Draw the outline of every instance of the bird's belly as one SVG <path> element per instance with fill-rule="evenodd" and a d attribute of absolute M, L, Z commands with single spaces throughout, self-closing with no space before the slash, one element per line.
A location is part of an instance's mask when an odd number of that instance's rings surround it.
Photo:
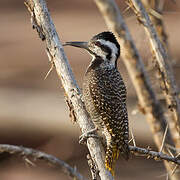
<path fill-rule="evenodd" d="M 87 99 L 89 100 L 85 102 L 86 109 L 88 112 L 93 122 L 98 128 L 102 128 L 104 123 L 103 122 L 102 118 L 99 113 L 96 109 L 94 105 L 91 101 L 91 99 Z"/>
<path fill-rule="evenodd" d="M 83 97 L 86 109 L 90 116 L 92 120 L 96 127 L 97 126 L 99 130 L 100 128 L 100 130 L 104 128 L 104 123 L 102 118 L 100 114 L 97 110 L 94 104 L 93 100 L 89 94 L 90 93 L 87 93 L 83 95 L 85 97 Z"/>

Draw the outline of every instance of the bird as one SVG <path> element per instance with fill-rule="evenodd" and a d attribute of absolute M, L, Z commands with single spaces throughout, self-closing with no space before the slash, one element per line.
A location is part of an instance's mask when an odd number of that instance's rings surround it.
<path fill-rule="evenodd" d="M 85 49 L 87 50 L 92 57 L 92 59 L 85 73 L 83 83 L 83 98 L 87 112 L 88 112 L 94 124 L 98 129 L 105 137 L 106 142 L 105 165 L 106 167 L 112 174 L 114 177 L 115 165 L 117 160 L 120 154 L 125 160 L 128 160 L 130 152 L 128 143 L 129 139 L 129 133 L 128 116 L 126 102 L 126 87 L 121 75 L 118 69 L 117 65 L 117 61 L 120 55 L 120 46 L 115 37 L 113 33 L 109 31 L 105 31 L 98 34 L 94 36 L 87 42 L 83 42 L 75 41 L 67 42 L 63 45 L 67 45 Z"/>

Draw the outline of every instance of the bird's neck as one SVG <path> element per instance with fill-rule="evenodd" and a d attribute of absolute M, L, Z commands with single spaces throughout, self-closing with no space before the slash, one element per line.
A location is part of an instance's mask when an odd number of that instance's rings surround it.
<path fill-rule="evenodd" d="M 93 57 L 93 58 L 90 64 L 87 69 L 86 73 L 90 72 L 92 70 L 97 70 L 110 69 L 114 69 L 116 68 L 116 64 L 112 64 L 110 63 L 106 60 L 105 60 L 98 56 L 97 56 Z"/>

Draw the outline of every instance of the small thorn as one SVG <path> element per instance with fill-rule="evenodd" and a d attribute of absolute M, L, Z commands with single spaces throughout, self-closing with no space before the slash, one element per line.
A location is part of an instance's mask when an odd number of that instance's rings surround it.
<path fill-rule="evenodd" d="M 180 156 L 180 152 L 174 157 L 177 158 Z"/>
<path fill-rule="evenodd" d="M 49 60 L 49 61 L 51 64 L 51 66 L 44 79 L 45 80 L 46 80 L 50 73 L 53 69 L 55 65 L 53 59 L 55 57 L 51 55 L 53 54 L 51 54 L 49 49 L 47 48 L 46 47 L 46 52 L 48 56 Z"/>
<path fill-rule="evenodd" d="M 34 167 L 36 167 L 36 164 L 31 161 L 27 158 L 24 159 L 26 163 Z"/>
<path fill-rule="evenodd" d="M 162 15 L 153 9 L 151 7 L 150 12 L 150 14 L 157 18 L 157 19 L 161 19 L 161 21 L 163 17 L 162 16 Z"/>
<path fill-rule="evenodd" d="M 135 138 L 133 134 L 132 129 L 130 130 L 131 134 L 134 147 L 136 147 L 136 145 Z"/>
<path fill-rule="evenodd" d="M 175 174 L 176 171 L 178 167 L 178 164 L 176 164 L 176 165 L 172 171 L 171 175 Z"/>
<path fill-rule="evenodd" d="M 160 146 L 160 151 L 158 152 L 162 152 L 162 151 L 164 147 L 166 137 L 168 128 L 168 124 L 167 124 L 164 134 L 161 147 Z"/>
<path fill-rule="evenodd" d="M 167 150 L 171 156 L 172 157 L 174 158 L 174 156 L 169 148 L 167 148 Z"/>
<path fill-rule="evenodd" d="M 123 10 L 122 14 L 124 15 L 131 7 L 129 6 L 124 9 L 126 10 Z"/>
<path fill-rule="evenodd" d="M 54 63 L 52 63 L 50 68 L 45 77 L 44 80 L 46 80 L 49 75 L 52 71 L 54 67 Z"/>
<path fill-rule="evenodd" d="M 133 139 L 134 138 L 131 138 L 128 143 L 130 143 Z"/>

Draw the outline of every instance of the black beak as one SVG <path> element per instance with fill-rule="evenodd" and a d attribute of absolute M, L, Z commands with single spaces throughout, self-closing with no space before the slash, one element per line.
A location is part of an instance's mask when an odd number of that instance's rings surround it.
<path fill-rule="evenodd" d="M 62 45 L 65 46 L 69 46 L 67 45 L 72 46 L 85 49 L 88 50 L 89 49 L 88 46 L 88 42 L 81 42 L 76 41 L 72 42 L 66 42 Z"/>

